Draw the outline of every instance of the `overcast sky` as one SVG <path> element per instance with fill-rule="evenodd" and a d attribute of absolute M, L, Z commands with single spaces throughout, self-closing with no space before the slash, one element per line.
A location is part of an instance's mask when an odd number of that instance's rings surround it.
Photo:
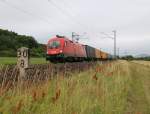
<path fill-rule="evenodd" d="M 120 54 L 135 54 L 133 55 L 144 53 L 150 54 L 150 0 L 0 0 L 0 28 L 9 30 L 14 31 L 20 34 L 29 35 L 35 37 L 38 42 L 42 43 L 46 43 L 48 39 L 58 34 L 68 36 L 71 40 L 71 33 L 73 31 L 82 35 L 86 32 L 86 35 L 79 41 L 82 43 L 91 45 L 97 48 L 100 48 L 113 54 L 113 40 L 108 38 L 103 38 L 107 36 L 100 33 L 103 32 L 111 36 L 113 35 L 113 30 L 117 30 L 117 45 L 120 49 Z"/>

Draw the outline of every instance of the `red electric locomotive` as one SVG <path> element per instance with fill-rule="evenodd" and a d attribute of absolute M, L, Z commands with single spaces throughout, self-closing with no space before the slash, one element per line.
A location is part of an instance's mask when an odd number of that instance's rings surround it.
<path fill-rule="evenodd" d="M 57 36 L 49 40 L 47 46 L 47 51 L 46 60 L 48 60 L 52 62 L 59 62 L 63 61 L 61 62 L 68 61 L 81 61 L 85 59 L 86 57 L 86 53 L 84 45 L 74 42 L 63 36 L 58 36 L 57 34 Z"/>

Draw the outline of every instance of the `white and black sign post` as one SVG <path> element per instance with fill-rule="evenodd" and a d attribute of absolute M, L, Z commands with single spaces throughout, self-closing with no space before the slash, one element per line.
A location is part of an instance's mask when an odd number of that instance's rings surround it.
<path fill-rule="evenodd" d="M 21 80 L 25 79 L 26 74 L 25 70 L 29 67 L 29 49 L 25 47 L 22 47 L 18 49 L 17 52 L 18 61 L 17 64 L 18 67 L 20 72 L 20 76 L 19 79 Z"/>

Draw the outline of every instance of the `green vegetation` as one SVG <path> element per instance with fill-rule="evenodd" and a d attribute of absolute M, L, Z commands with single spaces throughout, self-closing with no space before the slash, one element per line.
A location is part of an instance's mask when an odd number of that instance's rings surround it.
<path fill-rule="evenodd" d="M 17 62 L 17 58 L 15 57 L 0 57 L 0 65 L 5 65 L 12 64 L 16 64 Z M 44 58 L 31 58 L 30 62 L 32 63 L 30 64 L 42 64 L 47 63 L 46 59 Z"/>
<path fill-rule="evenodd" d="M 141 60 L 150 61 L 150 57 L 142 57 L 140 58 L 135 59 L 137 60 Z"/>
<path fill-rule="evenodd" d="M 130 82 L 130 88 L 128 92 L 128 96 L 127 98 L 128 102 L 127 107 L 127 112 L 142 114 L 150 114 L 150 79 L 149 74 L 150 76 L 150 71 L 149 66 L 146 66 L 141 64 L 136 61 L 137 62 L 132 62 L 129 64 L 130 70 L 131 81 Z"/>
<path fill-rule="evenodd" d="M 135 60 L 135 59 L 132 55 L 129 55 L 121 57 L 121 59 L 126 60 Z"/>
<path fill-rule="evenodd" d="M 102 65 L 97 63 L 96 67 L 85 72 L 72 74 L 72 77 L 67 78 L 60 76 L 56 79 L 49 81 L 44 82 L 40 84 L 36 84 L 32 83 L 32 87 L 24 89 L 17 87 L 12 90 L 6 91 L 1 89 L 0 106 L 0 112 L 5 114 L 9 113 L 22 114 L 43 114 L 41 113 L 50 114 L 129 114 L 127 113 L 134 114 L 150 114 L 150 84 L 149 86 L 150 80 L 150 76 L 149 78 L 150 71 L 148 66 L 141 66 L 141 64 L 131 62 L 121 61 L 109 63 Z"/>
<path fill-rule="evenodd" d="M 31 49 L 31 56 L 36 57 L 41 57 L 45 56 L 46 46 L 44 44 L 40 44 L 32 37 L 31 36 L 19 35 L 16 33 L 5 30 L 0 29 L 0 57 L 16 57 L 16 53 L 18 48 L 23 47 L 29 47 L 27 48 Z"/>
<path fill-rule="evenodd" d="M 131 55 L 126 55 L 128 56 L 124 56 L 119 59 L 126 60 L 139 60 L 150 61 L 150 57 L 140 57 L 136 58 Z"/>

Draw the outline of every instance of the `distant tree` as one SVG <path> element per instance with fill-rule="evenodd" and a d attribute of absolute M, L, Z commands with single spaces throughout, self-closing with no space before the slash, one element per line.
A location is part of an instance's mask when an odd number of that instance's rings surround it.
<path fill-rule="evenodd" d="M 129 55 L 121 57 L 121 59 L 128 60 L 134 60 L 135 59 L 132 55 Z"/>
<path fill-rule="evenodd" d="M 136 60 L 141 60 L 150 61 L 150 57 L 139 57 L 141 58 L 136 58 Z"/>
<path fill-rule="evenodd" d="M 31 36 L 19 35 L 16 33 L 11 31 L 5 30 L 0 29 L 0 56 L 16 56 L 16 52 L 18 48 L 23 47 L 29 47 L 27 48 L 31 49 L 31 55 L 35 56 L 40 57 L 44 56 L 45 52 L 45 51 L 42 46 L 42 44 L 40 44 Z"/>

